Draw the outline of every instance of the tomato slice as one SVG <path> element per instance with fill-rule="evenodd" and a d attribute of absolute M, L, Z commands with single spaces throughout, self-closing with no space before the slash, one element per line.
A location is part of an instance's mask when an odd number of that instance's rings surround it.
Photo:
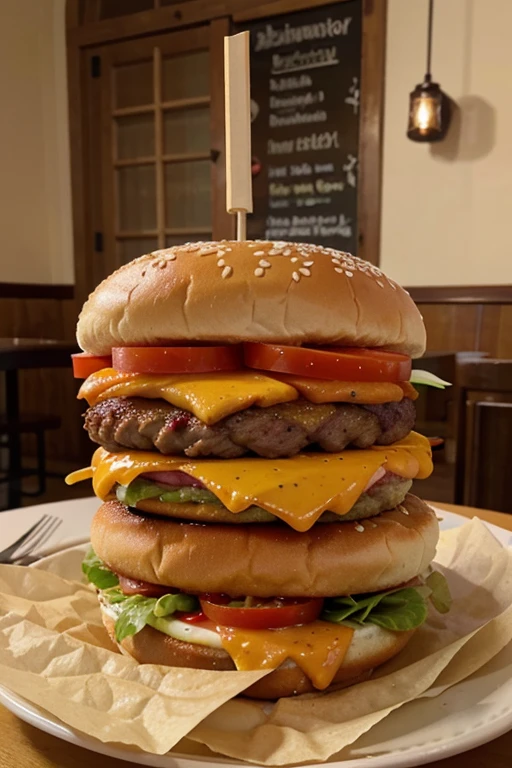
<path fill-rule="evenodd" d="M 289 599 L 279 598 L 268 600 L 258 600 L 253 607 L 235 607 L 219 602 L 211 595 L 202 595 L 200 599 L 201 608 L 206 616 L 216 624 L 224 626 L 257 629 L 270 629 L 309 623 L 317 619 L 322 609 L 324 599 L 320 598 Z"/>
<path fill-rule="evenodd" d="M 98 356 L 86 353 L 78 353 L 72 355 L 73 374 L 75 378 L 85 379 L 90 375 L 105 368 L 112 367 L 112 358 L 109 356 Z"/>
<path fill-rule="evenodd" d="M 316 349 L 249 342 L 244 345 L 244 355 L 245 363 L 248 367 L 276 372 L 295 374 L 312 378 L 360 382 L 391 382 L 408 381 L 411 373 L 411 359 L 407 356 L 396 353 L 386 352 L 372 349 L 332 347 Z"/>
<path fill-rule="evenodd" d="M 155 347 L 120 347 L 112 349 L 112 365 L 117 371 L 129 373 L 181 374 L 188 373 L 200 373 L 239 370 L 242 366 L 242 350 L 240 345 L 233 346 Z"/>
<path fill-rule="evenodd" d="M 199 611 L 194 613 L 182 613 L 176 612 L 173 617 L 187 623 L 195 624 L 196 623 L 202 623 L 207 621 L 207 617 L 203 611 Z"/>
<path fill-rule="evenodd" d="M 169 587 L 154 584 L 121 576 L 118 576 L 120 589 L 126 595 L 142 595 L 146 597 L 160 597 L 169 593 Z"/>

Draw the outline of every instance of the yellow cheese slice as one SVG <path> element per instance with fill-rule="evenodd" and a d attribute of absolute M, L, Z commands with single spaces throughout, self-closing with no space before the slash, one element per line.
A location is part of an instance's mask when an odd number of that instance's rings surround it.
<path fill-rule="evenodd" d="M 372 404 L 401 401 L 404 396 L 415 400 L 417 393 L 408 382 L 399 383 L 346 382 L 318 380 L 292 376 L 267 374 L 247 370 L 230 373 L 183 374 L 169 375 L 120 373 L 110 367 L 92 374 L 82 385 L 78 397 L 86 399 L 90 406 L 113 397 L 140 397 L 164 400 L 175 406 L 191 412 L 205 423 L 211 425 L 232 414 L 254 405 L 266 407 L 295 400 L 300 396 L 313 403 L 349 402 L 363 404 Z"/>
<path fill-rule="evenodd" d="M 400 384 L 387 382 L 346 382 L 308 378 L 291 375 L 278 375 L 278 379 L 297 389 L 301 396 L 313 403 L 345 402 L 359 404 L 375 404 L 401 401 L 404 396 L 404 390 Z"/>
<path fill-rule="evenodd" d="M 292 458 L 272 460 L 257 458 L 191 460 L 185 457 L 164 456 L 155 452 L 143 452 L 131 451 L 110 453 L 99 447 L 94 454 L 91 468 L 70 474 L 66 480 L 69 485 L 92 476 L 95 494 L 103 500 L 107 499 L 116 483 L 126 486 L 142 473 L 180 470 L 199 480 L 216 495 L 228 510 L 235 514 L 247 509 L 252 505 L 261 507 L 301 532 L 309 530 L 326 509 L 343 516 L 351 509 L 377 470 L 382 467 L 405 478 L 426 478 L 432 471 L 431 451 L 428 439 L 412 431 L 405 439 L 388 446 L 377 446 L 364 450 L 354 449 L 332 454 L 324 453 L 300 454 Z"/>
<path fill-rule="evenodd" d="M 352 638 L 354 630 L 348 627 L 335 625 L 327 622 L 316 621 L 306 625 L 269 630 L 252 630 L 217 626 L 217 631 L 220 635 L 222 644 L 233 660 L 238 670 L 244 671 L 263 669 L 275 669 L 287 659 L 291 659 L 309 677 L 316 688 L 322 690 L 329 686 L 342 664 Z"/>
<path fill-rule="evenodd" d="M 89 376 L 81 387 L 78 397 L 85 398 L 91 406 L 108 398 L 125 396 L 163 399 L 175 406 L 191 412 L 204 423 L 210 425 L 234 413 L 254 405 L 265 407 L 295 400 L 299 397 L 297 390 L 287 384 L 262 374 L 248 371 L 229 373 L 218 373 L 161 375 L 118 373 L 112 369 L 105 369 Z"/>

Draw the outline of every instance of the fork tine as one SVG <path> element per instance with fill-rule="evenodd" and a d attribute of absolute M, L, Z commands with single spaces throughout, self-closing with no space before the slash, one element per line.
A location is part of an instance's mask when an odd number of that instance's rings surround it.
<path fill-rule="evenodd" d="M 32 537 L 28 546 L 24 551 L 16 554 L 16 559 L 25 557 L 30 554 L 31 554 L 40 546 L 50 539 L 53 534 L 62 523 L 61 519 L 53 517 L 49 517 L 44 527 L 40 529 L 35 537 Z"/>
<path fill-rule="evenodd" d="M 0 563 L 9 561 L 11 555 L 32 537 L 40 528 L 45 522 L 48 517 L 46 514 L 41 518 L 14 542 L 10 545 L 0 552 Z"/>
<path fill-rule="evenodd" d="M 33 547 L 33 542 L 38 540 L 39 535 L 47 529 L 51 523 L 52 517 L 45 515 L 40 521 L 40 523 L 38 527 L 32 531 L 31 535 L 18 547 L 15 553 L 13 553 L 12 558 L 16 557 L 21 556 L 20 550 L 24 550 L 26 552 L 30 551 Z"/>

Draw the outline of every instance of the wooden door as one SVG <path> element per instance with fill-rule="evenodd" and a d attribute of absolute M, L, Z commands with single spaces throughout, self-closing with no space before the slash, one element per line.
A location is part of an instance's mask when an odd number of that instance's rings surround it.
<path fill-rule="evenodd" d="M 184 242 L 229 236 L 229 224 L 222 214 L 225 199 L 224 164 L 222 40 L 227 31 L 227 22 L 222 20 L 192 29 L 105 46 L 90 52 L 90 68 L 96 84 L 91 86 L 92 114 L 96 116 L 89 128 L 93 161 L 90 172 L 97 177 L 90 187 L 99 191 L 92 205 L 96 268 L 92 277 L 94 284 L 121 265 L 142 254 Z M 95 67 L 99 74 L 94 78 Z"/>

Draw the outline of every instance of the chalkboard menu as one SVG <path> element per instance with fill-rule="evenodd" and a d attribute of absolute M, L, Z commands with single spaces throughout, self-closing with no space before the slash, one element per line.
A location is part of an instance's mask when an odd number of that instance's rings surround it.
<path fill-rule="evenodd" d="M 337 4 L 272 18 L 249 25 L 251 45 L 251 87 L 252 161 L 254 212 L 248 219 L 248 236 L 255 239 L 284 240 L 314 242 L 355 253 L 357 249 L 357 183 L 362 24 L 362 0 L 348 0 Z"/>

